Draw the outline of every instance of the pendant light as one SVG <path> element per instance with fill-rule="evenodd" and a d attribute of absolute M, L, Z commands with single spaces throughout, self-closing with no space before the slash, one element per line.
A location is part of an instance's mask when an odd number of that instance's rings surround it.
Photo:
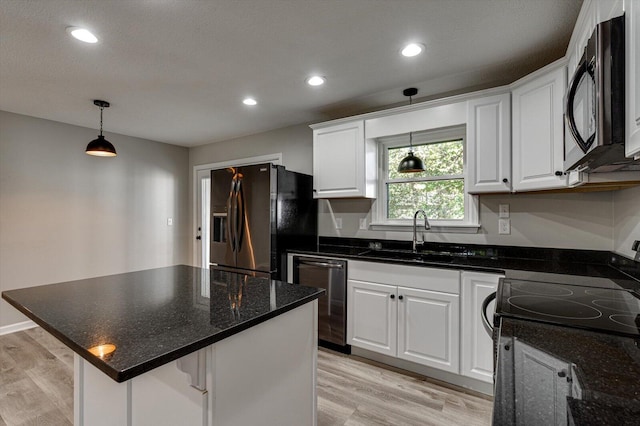
<path fill-rule="evenodd" d="M 402 159 L 398 167 L 397 171 L 400 173 L 415 173 L 425 171 L 426 169 L 422 160 L 414 155 L 413 151 L 412 140 L 412 132 L 409 132 L 409 138 L 410 146 L 408 155 Z M 403 95 L 408 96 L 410 101 L 410 106 L 412 103 L 412 97 L 416 95 L 419 89 L 416 88 L 408 88 L 403 91 Z"/>
<path fill-rule="evenodd" d="M 103 131 L 103 112 L 104 108 L 108 108 L 110 106 L 109 102 L 101 100 L 94 100 L 93 103 L 100 108 L 100 133 L 97 139 L 95 139 L 88 144 L 85 152 L 89 155 L 105 157 L 114 157 L 117 155 L 114 146 L 108 141 L 104 137 L 102 133 Z"/>

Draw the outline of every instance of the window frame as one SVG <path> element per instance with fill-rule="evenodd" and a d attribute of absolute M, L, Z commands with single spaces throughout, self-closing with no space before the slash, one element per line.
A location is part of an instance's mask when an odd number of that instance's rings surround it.
<path fill-rule="evenodd" d="M 412 230 L 413 224 L 413 219 L 388 219 L 388 198 L 387 183 L 394 183 L 418 181 L 433 181 L 463 178 L 464 184 L 464 219 L 441 220 L 429 219 L 433 231 L 440 232 L 475 233 L 480 226 L 479 219 L 478 196 L 468 193 L 468 169 L 467 162 L 468 154 L 466 132 L 466 125 L 417 132 L 413 132 L 412 139 L 413 145 L 419 145 L 461 140 L 463 145 L 463 171 L 461 175 L 446 175 L 414 179 L 410 177 L 406 179 L 388 179 L 388 148 L 395 148 L 404 146 L 409 147 L 408 133 L 377 138 L 379 163 L 378 195 L 373 212 L 371 227 L 375 230 Z"/>

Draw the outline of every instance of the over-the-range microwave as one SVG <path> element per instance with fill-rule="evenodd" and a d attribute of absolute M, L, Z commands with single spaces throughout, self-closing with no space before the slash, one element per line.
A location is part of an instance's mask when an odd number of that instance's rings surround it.
<path fill-rule="evenodd" d="M 590 38 L 573 76 L 570 81 L 565 97 L 565 144 L 564 171 L 605 172 L 635 168 L 634 160 L 625 157 L 625 23 L 624 15 L 598 24 Z"/>

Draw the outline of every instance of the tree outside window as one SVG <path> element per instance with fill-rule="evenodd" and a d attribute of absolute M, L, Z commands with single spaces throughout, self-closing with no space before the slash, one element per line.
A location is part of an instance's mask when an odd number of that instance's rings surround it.
<path fill-rule="evenodd" d="M 408 153 L 409 145 L 388 147 L 386 153 L 386 171 L 385 182 L 387 194 L 387 220 L 412 219 L 415 211 L 421 209 L 425 211 L 430 220 L 465 220 L 464 161 L 464 141 L 460 139 L 413 145 L 414 154 L 423 160 L 426 168 L 425 172 L 415 173 L 398 173 L 397 168 L 400 162 Z"/>

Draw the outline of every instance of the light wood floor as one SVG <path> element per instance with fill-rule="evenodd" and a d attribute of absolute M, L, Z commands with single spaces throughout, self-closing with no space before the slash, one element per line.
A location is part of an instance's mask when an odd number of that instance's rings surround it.
<path fill-rule="evenodd" d="M 488 397 L 472 395 L 425 378 L 382 366 L 378 364 L 320 349 L 318 357 L 318 426 L 339 425 L 468 425 L 490 425 L 492 403 Z M 0 336 L 0 426 L 55 425 L 71 425 L 73 421 L 73 352 L 39 327 L 29 330 Z"/>

